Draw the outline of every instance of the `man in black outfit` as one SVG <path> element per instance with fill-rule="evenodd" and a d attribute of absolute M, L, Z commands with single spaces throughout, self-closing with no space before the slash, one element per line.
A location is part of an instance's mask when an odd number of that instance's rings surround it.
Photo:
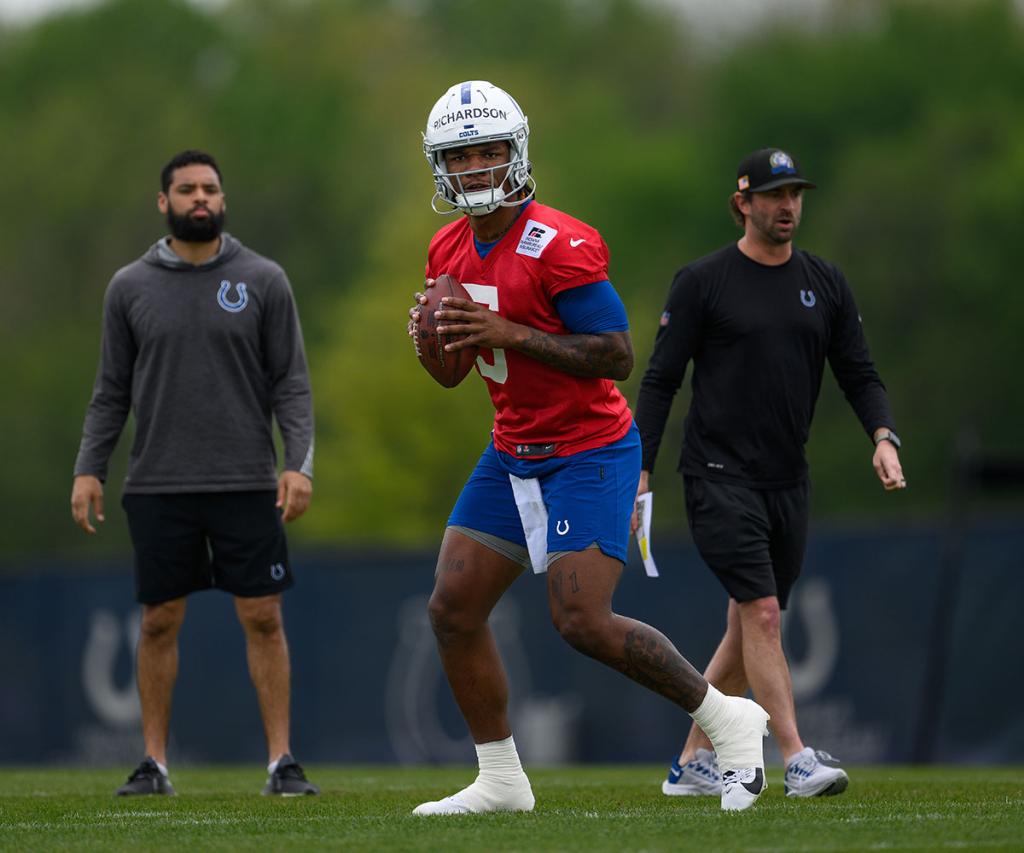
<path fill-rule="evenodd" d="M 667 417 L 689 361 L 693 360 L 692 401 L 686 421 L 681 460 L 689 525 L 698 551 L 730 594 L 726 631 L 704 677 L 726 694 L 743 695 L 749 689 L 771 716 L 771 726 L 786 763 L 786 796 L 805 797 L 838 794 L 847 789 L 848 777 L 829 754 L 804 746 L 797 728 L 790 674 L 781 643 L 780 617 L 801 568 L 807 536 L 809 480 L 804 451 L 826 361 L 874 445 L 873 467 L 887 492 L 907 487 L 898 456 L 899 443 L 884 386 L 871 360 L 852 293 L 839 268 L 791 245 L 801 219 L 804 188 L 814 188 L 788 153 L 770 147 L 752 153 L 741 162 L 730 206 L 744 233 L 740 240 L 681 269 L 675 276 L 657 334 L 654 351 L 642 381 L 635 415 L 643 441 L 643 466 L 638 493 L 646 493 Z M 722 787 L 715 758 L 705 734 L 695 725 L 661 789 L 668 795 L 717 795 Z"/>

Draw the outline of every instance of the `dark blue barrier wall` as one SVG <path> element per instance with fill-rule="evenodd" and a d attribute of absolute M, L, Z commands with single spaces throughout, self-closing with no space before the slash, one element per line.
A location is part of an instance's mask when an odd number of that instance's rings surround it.
<path fill-rule="evenodd" d="M 1024 524 L 971 530 L 949 573 L 948 536 L 943 530 L 818 535 L 810 544 L 805 575 L 797 586 L 785 626 L 803 739 L 852 763 L 915 761 L 1024 762 L 1023 649 L 1018 621 L 1024 586 Z M 304 761 L 423 763 L 472 760 L 472 748 L 444 681 L 425 614 L 435 556 L 306 555 L 296 560 L 300 583 L 286 597 L 286 620 L 293 661 L 293 747 Z M 142 749 L 132 663 L 138 620 L 128 562 L 89 573 L 48 571 L 18 576 L 0 575 L 0 762 L 79 761 L 100 764 L 136 762 Z M 515 736 L 527 761 L 667 761 L 682 742 L 689 719 L 682 711 L 565 646 L 549 624 L 544 580 L 530 575 L 519 579 L 492 618 L 512 682 Z M 253 690 L 246 671 L 242 637 L 229 596 L 211 591 L 189 599 L 172 724 L 172 761 L 263 761 L 265 748 Z M 699 668 L 706 664 L 724 627 L 726 596 L 688 544 L 655 543 L 662 578 L 647 579 L 638 565 L 629 565 L 617 595 L 615 609 L 657 625 Z M 955 583 L 950 625 L 935 625 L 935 616 L 951 577 Z"/>

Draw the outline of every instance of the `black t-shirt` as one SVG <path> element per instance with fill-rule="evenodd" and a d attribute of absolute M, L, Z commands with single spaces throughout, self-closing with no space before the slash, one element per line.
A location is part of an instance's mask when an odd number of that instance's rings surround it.
<path fill-rule="evenodd" d="M 652 471 L 673 397 L 682 383 L 688 362 L 693 359 L 692 402 L 686 421 L 680 468 L 685 473 L 762 488 L 781 488 L 801 483 L 808 473 L 804 451 L 826 361 L 869 436 L 881 426 L 894 428 L 885 389 L 871 361 L 854 298 L 841 272 L 832 264 L 795 248 L 789 261 L 779 266 L 766 266 L 746 257 L 734 243 L 681 269 L 674 278 L 636 407 L 636 418 L 643 441 L 643 468 Z"/>

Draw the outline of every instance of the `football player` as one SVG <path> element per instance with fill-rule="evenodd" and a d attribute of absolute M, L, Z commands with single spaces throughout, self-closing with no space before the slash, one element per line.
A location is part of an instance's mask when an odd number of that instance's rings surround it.
<path fill-rule="evenodd" d="M 429 111 L 423 148 L 434 178 L 433 210 L 458 217 L 435 234 L 428 249 L 426 288 L 441 274 L 452 274 L 465 286 L 473 301 L 446 296 L 438 313 L 439 331 L 466 335 L 445 348 L 481 347 L 476 365 L 495 406 L 493 433 L 450 516 L 440 549 L 429 614 L 448 681 L 476 745 L 480 773 L 472 784 L 450 796 L 418 806 L 414 814 L 427 815 L 532 810 L 535 799 L 515 748 L 507 712 L 508 683 L 488 623 L 490 612 L 512 582 L 527 568 L 546 575 L 553 625 L 569 644 L 683 707 L 710 734 L 727 777 L 721 807 L 738 810 L 752 805 L 765 786 L 762 749 L 768 715 L 757 703 L 717 692 L 658 630 L 612 611 L 612 595 L 623 569 L 641 462 L 640 438 L 629 409 L 614 381 L 627 379 L 634 364 L 626 310 L 609 280 L 607 247 L 596 229 L 533 198 L 536 188 L 528 155 L 528 118 L 509 94 L 488 82 L 475 80 L 452 85 Z M 413 335 L 425 297 L 417 293 L 408 329 Z"/>

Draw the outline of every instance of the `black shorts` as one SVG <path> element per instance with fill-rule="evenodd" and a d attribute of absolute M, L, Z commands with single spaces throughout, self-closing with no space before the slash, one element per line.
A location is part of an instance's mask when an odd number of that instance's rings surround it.
<path fill-rule="evenodd" d="M 276 594 L 292 586 L 293 580 L 280 512 L 275 505 L 276 490 L 248 492 L 125 494 L 121 502 L 127 515 L 134 551 L 136 598 L 141 603 L 154 604 L 182 597 L 199 590 L 217 588 L 241 597 L 253 597 Z"/>
<path fill-rule="evenodd" d="M 791 589 L 801 571 L 806 546 L 808 523 L 809 482 L 785 489 L 760 490 L 685 474 L 684 478 L 687 515 L 694 541 L 702 558 L 714 572 L 733 599 L 740 602 L 776 595 L 782 610 L 786 608 Z"/>

